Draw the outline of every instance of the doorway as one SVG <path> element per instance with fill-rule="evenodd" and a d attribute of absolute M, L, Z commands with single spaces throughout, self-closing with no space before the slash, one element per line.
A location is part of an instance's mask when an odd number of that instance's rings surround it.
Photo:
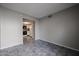
<path fill-rule="evenodd" d="M 23 18 L 23 42 L 24 44 L 31 43 L 35 40 L 35 21 L 31 20 L 30 20 Z"/>

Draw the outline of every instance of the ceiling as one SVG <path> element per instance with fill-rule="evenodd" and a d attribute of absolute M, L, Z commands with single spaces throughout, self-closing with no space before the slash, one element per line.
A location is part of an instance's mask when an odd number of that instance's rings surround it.
<path fill-rule="evenodd" d="M 68 3 L 70 4 L 66 3 L 4 3 L 0 4 L 1 5 L 4 7 L 17 11 L 23 13 L 34 17 L 39 18 L 46 16 L 50 14 L 52 14 L 60 11 L 70 7 L 74 5 L 75 4 Z"/>

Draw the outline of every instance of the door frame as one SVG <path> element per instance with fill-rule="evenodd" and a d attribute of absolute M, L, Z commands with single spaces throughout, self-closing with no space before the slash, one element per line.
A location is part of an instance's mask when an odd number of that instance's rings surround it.
<path fill-rule="evenodd" d="M 33 20 L 28 20 L 30 19 L 23 18 L 23 20 L 22 18 L 23 22 L 32 22 L 32 26 L 33 24 L 32 28 L 33 26 L 33 40 L 35 40 L 35 21 Z"/>

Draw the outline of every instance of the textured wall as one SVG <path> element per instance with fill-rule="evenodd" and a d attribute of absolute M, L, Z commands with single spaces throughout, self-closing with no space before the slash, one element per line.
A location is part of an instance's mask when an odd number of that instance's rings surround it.
<path fill-rule="evenodd" d="M 79 28 L 78 30 L 79 26 L 79 6 L 75 6 L 73 7 L 72 7 L 62 11 L 55 14 L 54 14 L 52 18 L 45 18 L 40 20 L 40 39 L 43 40 L 53 43 L 63 46 L 70 47 L 71 48 L 78 49 L 79 51 L 79 33 L 78 35 L 79 32 Z"/>

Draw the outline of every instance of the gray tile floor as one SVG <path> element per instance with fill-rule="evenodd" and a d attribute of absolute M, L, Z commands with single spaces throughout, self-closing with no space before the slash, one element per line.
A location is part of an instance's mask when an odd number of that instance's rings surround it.
<path fill-rule="evenodd" d="M 75 51 L 62 47 L 58 46 L 54 44 L 49 43 L 44 41 L 38 40 L 37 39 L 34 43 L 30 44 L 20 45 L 12 47 L 6 49 L 0 50 L 0 56 L 78 56 L 79 54 L 79 52 Z"/>

